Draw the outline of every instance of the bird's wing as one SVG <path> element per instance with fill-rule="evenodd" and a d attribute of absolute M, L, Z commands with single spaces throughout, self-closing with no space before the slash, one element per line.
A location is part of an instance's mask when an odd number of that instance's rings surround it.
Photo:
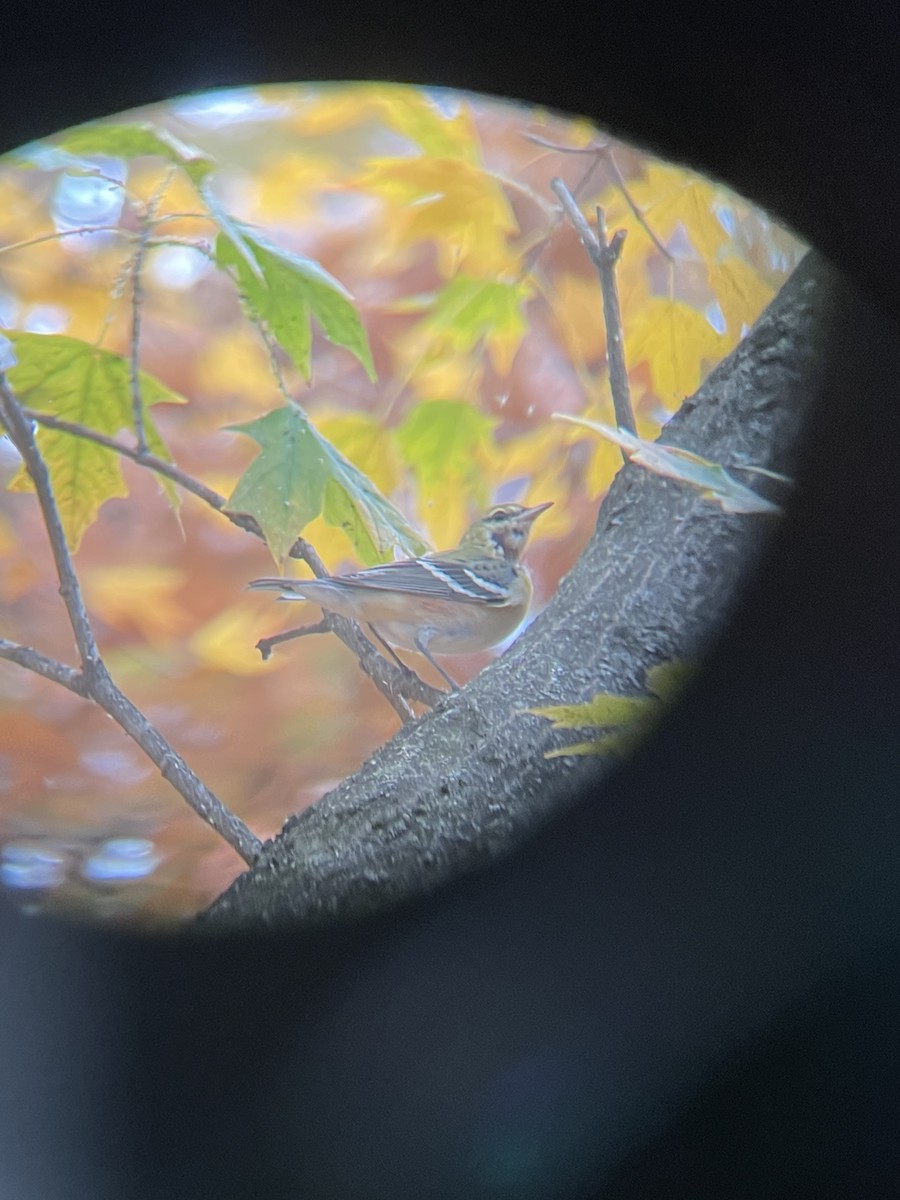
<path fill-rule="evenodd" d="M 394 591 L 431 598 L 451 599 L 461 602 L 500 604 L 506 602 L 509 588 L 515 577 L 514 568 L 504 560 L 491 560 L 488 571 L 479 564 L 471 564 L 459 560 L 430 556 L 426 558 L 395 561 L 372 567 L 358 573 L 337 577 L 340 581 L 360 587 Z"/>

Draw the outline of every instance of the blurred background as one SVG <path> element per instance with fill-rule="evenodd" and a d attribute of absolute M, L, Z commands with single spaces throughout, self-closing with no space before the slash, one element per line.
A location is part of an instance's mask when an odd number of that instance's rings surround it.
<path fill-rule="evenodd" d="M 141 368 L 169 390 L 152 417 L 179 468 L 228 497 L 260 451 L 256 441 L 228 427 L 252 421 L 284 404 L 277 376 L 322 433 L 386 495 L 435 549 L 455 545 L 466 526 L 495 501 L 555 502 L 537 525 L 526 560 L 535 581 L 534 615 L 546 604 L 590 537 L 600 501 L 622 460 L 617 449 L 587 431 L 550 418 L 558 411 L 612 423 L 601 298 L 593 268 L 548 185 L 556 175 L 565 180 L 590 220 L 601 203 L 610 231 L 628 231 L 618 273 L 626 356 L 640 436 L 652 437 L 745 334 L 805 251 L 800 241 L 728 191 L 621 144 L 581 120 L 465 94 L 385 85 L 245 89 L 195 96 L 114 119 L 155 128 L 212 160 L 215 202 L 276 245 L 319 263 L 353 297 L 377 374 L 312 324 L 311 379 L 249 319 L 233 278 L 215 259 L 217 228 L 188 173 L 155 155 L 70 155 L 49 145 L 0 160 L 0 329 L 82 340 L 128 358 L 133 334 L 133 266 L 136 244 L 152 203 L 154 219 L 141 270 Z M 177 509 L 151 472 L 123 460 L 124 494 L 105 500 L 79 533 L 75 563 L 102 651 L 115 679 L 227 806 L 263 838 L 357 767 L 398 728 L 398 719 L 341 643 L 327 635 L 285 644 L 264 664 L 256 640 L 320 616 L 318 609 L 243 591 L 248 579 L 281 570 L 264 545 L 190 494 Z M 183 921 L 219 893 L 243 867 L 103 712 L 51 683 L 0 660 L 0 881 L 29 911 L 52 909 L 108 921 L 158 925 Z M 18 456 L 1 440 L 0 542 L 0 633 L 72 664 L 76 656 L 37 505 L 18 485 Z M 318 517 L 301 531 L 335 573 L 359 566 L 359 554 L 343 530 Z M 461 683 L 491 660 L 487 653 L 446 663 Z"/>

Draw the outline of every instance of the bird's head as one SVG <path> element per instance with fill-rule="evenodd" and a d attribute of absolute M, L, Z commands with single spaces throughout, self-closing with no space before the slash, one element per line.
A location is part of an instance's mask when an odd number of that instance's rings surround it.
<path fill-rule="evenodd" d="M 517 504 L 507 504 L 496 506 L 484 517 L 472 525 L 463 537 L 461 548 L 485 554 L 492 557 L 502 557 L 513 563 L 517 562 L 525 546 L 534 520 L 552 505 L 551 501 L 528 508 Z"/>

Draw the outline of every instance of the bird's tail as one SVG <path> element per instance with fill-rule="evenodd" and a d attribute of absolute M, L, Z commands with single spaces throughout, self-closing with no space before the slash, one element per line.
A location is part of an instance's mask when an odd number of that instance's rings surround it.
<path fill-rule="evenodd" d="M 246 586 L 250 589 L 280 591 L 285 599 L 302 599 L 307 598 L 304 586 L 306 582 L 300 579 L 267 577 L 251 580 Z"/>

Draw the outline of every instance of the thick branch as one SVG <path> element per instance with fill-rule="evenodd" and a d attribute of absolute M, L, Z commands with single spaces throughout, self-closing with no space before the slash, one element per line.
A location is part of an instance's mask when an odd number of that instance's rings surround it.
<path fill-rule="evenodd" d="M 240 819 L 233 815 L 199 779 L 162 736 L 114 684 L 101 658 L 82 598 L 79 584 L 66 542 L 47 467 L 36 445 L 31 423 L 0 373 L 0 418 L 34 485 L 50 543 L 64 600 L 82 663 L 82 672 L 77 672 L 34 651 L 8 642 L 0 643 L 4 657 L 55 681 L 96 702 L 141 746 L 163 775 L 202 818 L 209 824 L 250 864 L 256 859 L 262 844 Z"/>
<path fill-rule="evenodd" d="M 605 768 L 603 760 L 544 759 L 545 751 L 573 740 L 522 710 L 532 706 L 584 701 L 598 692 L 638 695 L 645 687 L 648 668 L 674 658 L 696 658 L 728 611 L 772 524 L 755 516 L 728 516 L 687 488 L 628 464 L 620 471 L 602 505 L 593 540 L 552 601 L 508 652 L 459 693 L 445 698 L 438 710 L 405 727 L 357 772 L 313 806 L 288 821 L 283 832 L 265 848 L 262 863 L 236 881 L 201 919 L 221 925 L 298 922 L 308 926 L 361 915 L 432 889 L 456 873 L 487 863 L 506 852 L 548 815 L 566 805 L 579 786 Z M 665 427 L 665 441 L 719 461 L 752 463 L 791 473 L 789 452 L 818 383 L 817 326 L 827 312 L 835 276 L 822 260 L 810 254 L 747 337 Z"/>

